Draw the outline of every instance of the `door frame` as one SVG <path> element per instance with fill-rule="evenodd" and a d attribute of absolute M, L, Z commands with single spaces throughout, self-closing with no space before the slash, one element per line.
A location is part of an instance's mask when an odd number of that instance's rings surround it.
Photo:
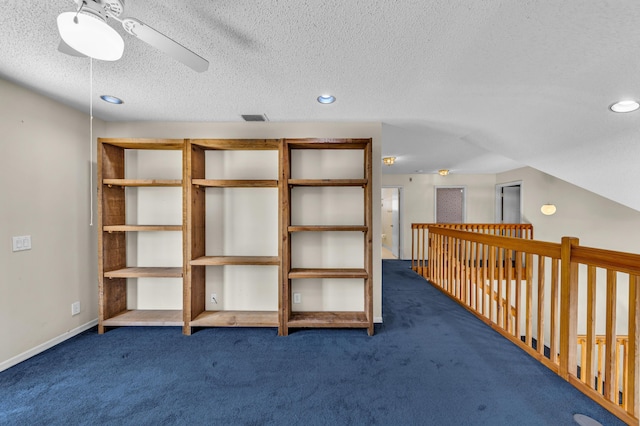
<path fill-rule="evenodd" d="M 434 215 L 433 213 L 434 222 L 437 223 L 437 190 L 440 188 L 445 189 L 449 188 L 450 189 L 463 189 L 462 206 L 462 223 L 466 223 L 467 211 L 467 203 L 466 199 L 467 195 L 467 189 L 466 185 L 434 185 Z"/>
<path fill-rule="evenodd" d="M 398 260 L 404 259 L 404 250 L 403 245 L 404 239 L 402 230 L 403 230 L 402 225 L 404 221 L 404 205 L 403 186 L 395 185 L 382 185 L 380 190 L 385 189 L 394 188 L 398 189 L 398 195 L 399 199 L 398 208 L 399 209 L 398 216 L 398 236 L 399 234 L 398 243 Z"/>
<path fill-rule="evenodd" d="M 503 187 L 518 186 L 520 187 L 520 219 L 519 223 L 523 223 L 523 196 L 524 186 L 522 180 L 503 183 L 495 184 L 495 223 L 502 223 L 502 205 L 501 201 L 502 189 Z"/>

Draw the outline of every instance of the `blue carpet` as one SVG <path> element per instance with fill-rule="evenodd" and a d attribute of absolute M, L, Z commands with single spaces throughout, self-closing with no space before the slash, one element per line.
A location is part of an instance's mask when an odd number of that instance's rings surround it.
<path fill-rule="evenodd" d="M 376 335 L 369 338 L 364 330 L 299 330 L 286 337 L 277 337 L 275 329 L 203 329 L 190 336 L 183 336 L 179 328 L 118 328 L 101 335 L 92 329 L 16 366 L 0 373 L 0 425 L 15 425 L 178 424 L 251 425 L 290 424 L 323 425 L 575 425 L 573 413 L 583 413 L 608 426 L 623 423 L 471 315 L 411 271 L 409 261 L 383 261 L 384 324 L 376 326 Z"/>

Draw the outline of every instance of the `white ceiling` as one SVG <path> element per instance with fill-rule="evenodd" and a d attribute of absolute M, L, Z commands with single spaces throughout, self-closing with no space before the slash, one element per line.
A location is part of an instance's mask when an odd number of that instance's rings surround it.
<path fill-rule="evenodd" d="M 175 39 L 211 62 L 208 72 L 200 74 L 129 35 L 114 23 L 125 40 L 125 55 L 117 62 L 93 61 L 94 116 L 109 121 L 241 121 L 241 114 L 266 114 L 271 121 L 374 121 L 383 123 L 383 154 L 399 157 L 396 166 L 383 168 L 385 173 L 432 173 L 444 167 L 455 173 L 494 173 L 529 165 L 640 211 L 640 125 L 640 113 L 612 114 L 607 106 L 622 98 L 640 99 L 640 3 L 636 0 L 484 0 L 332 0 L 249 0 L 213 1 L 127 0 L 124 16 L 132 16 Z M 4 0 L 0 23 L 0 76 L 86 112 L 89 104 L 89 60 L 58 53 L 57 14 L 75 9 L 73 0 L 28 1 Z M 95 99 L 103 93 L 123 97 L 125 105 L 114 106 Z M 319 105 L 315 98 L 329 92 L 339 99 L 333 105 Z"/>

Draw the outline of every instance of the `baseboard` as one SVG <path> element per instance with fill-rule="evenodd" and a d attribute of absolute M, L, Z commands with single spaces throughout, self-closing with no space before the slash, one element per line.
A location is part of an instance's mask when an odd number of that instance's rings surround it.
<path fill-rule="evenodd" d="M 383 323 L 383 317 L 374 317 L 374 321 L 372 322 L 377 323 Z"/>
<path fill-rule="evenodd" d="M 99 320 L 95 319 L 74 329 L 68 331 L 59 336 L 48 341 L 9 359 L 0 363 L 0 372 L 1 372 L 22 362 L 59 344 L 97 325 L 98 321 Z"/>

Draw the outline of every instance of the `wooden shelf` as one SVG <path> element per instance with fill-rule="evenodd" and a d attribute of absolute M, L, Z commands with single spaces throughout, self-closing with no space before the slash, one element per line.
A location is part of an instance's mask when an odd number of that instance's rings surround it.
<path fill-rule="evenodd" d="M 327 186 L 350 187 L 365 187 L 369 181 L 366 179 L 288 179 L 287 181 L 288 185 L 293 186 L 307 186 L 320 187 Z"/>
<path fill-rule="evenodd" d="M 254 151 L 261 150 L 279 150 L 280 142 L 278 139 L 190 139 L 191 144 L 205 149 L 218 150 L 250 150 Z"/>
<path fill-rule="evenodd" d="M 102 324 L 105 326 L 183 326 L 182 310 L 127 310 L 110 318 L 103 320 Z"/>
<path fill-rule="evenodd" d="M 161 150 L 182 150 L 184 146 L 184 139 L 149 139 L 127 138 L 100 138 L 101 144 L 110 145 L 125 149 L 138 149 Z"/>
<path fill-rule="evenodd" d="M 121 269 L 105 272 L 104 273 L 104 278 L 147 278 L 151 277 L 160 278 L 183 278 L 183 267 L 130 267 Z"/>
<path fill-rule="evenodd" d="M 182 225 L 105 225 L 103 227 L 103 231 L 110 232 L 134 232 L 143 231 L 141 232 L 150 231 L 182 231 Z"/>
<path fill-rule="evenodd" d="M 190 326 L 197 327 L 278 327 L 279 323 L 277 311 L 205 311 L 196 317 L 194 320 L 190 321 Z"/>
<path fill-rule="evenodd" d="M 278 188 L 278 180 L 222 180 L 200 179 L 192 179 L 192 184 L 197 186 L 208 187 L 231 188 L 254 188 L 261 187 Z"/>
<path fill-rule="evenodd" d="M 214 266 L 227 265 L 273 265 L 277 266 L 281 263 L 279 257 L 275 256 L 204 256 L 190 261 L 191 266 L 200 265 Z"/>
<path fill-rule="evenodd" d="M 315 138 L 317 139 L 287 139 L 288 146 L 292 149 L 350 149 L 354 150 L 359 149 L 364 149 L 368 147 L 371 141 L 370 139 L 337 139 L 329 138 L 321 139 Z"/>
<path fill-rule="evenodd" d="M 288 276 L 289 279 L 299 279 L 322 278 L 367 278 L 368 275 L 365 269 L 347 268 L 294 268 L 289 271 Z"/>
<path fill-rule="evenodd" d="M 182 187 L 182 180 L 173 180 L 151 179 L 103 179 L 103 184 L 110 186 L 133 187 Z"/>
<path fill-rule="evenodd" d="M 371 325 L 364 312 L 292 312 L 289 320 L 286 324 L 290 327 L 297 328 L 367 328 Z"/>
<path fill-rule="evenodd" d="M 361 225 L 295 225 L 288 227 L 288 232 L 316 232 L 339 231 L 357 231 L 366 232 L 368 227 Z"/>

